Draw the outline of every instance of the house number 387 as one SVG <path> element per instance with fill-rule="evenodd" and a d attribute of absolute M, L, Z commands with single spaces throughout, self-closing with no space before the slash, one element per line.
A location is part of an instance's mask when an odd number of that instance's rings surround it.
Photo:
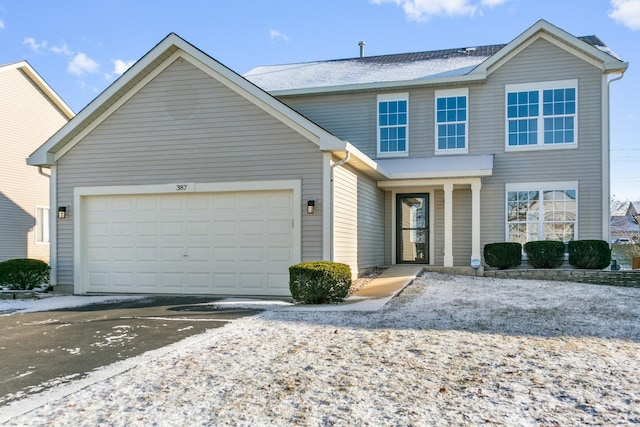
<path fill-rule="evenodd" d="M 188 187 L 188 185 L 186 184 L 177 184 L 176 187 L 176 191 L 187 191 Z"/>

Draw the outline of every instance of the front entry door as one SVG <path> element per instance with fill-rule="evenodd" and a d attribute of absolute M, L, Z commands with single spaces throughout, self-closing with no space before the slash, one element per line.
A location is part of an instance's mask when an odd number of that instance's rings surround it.
<path fill-rule="evenodd" d="M 405 263 L 429 263 L 429 220 L 428 216 L 429 210 L 429 201 L 428 194 L 398 194 L 396 197 L 397 244 L 396 263 L 400 264 Z"/>

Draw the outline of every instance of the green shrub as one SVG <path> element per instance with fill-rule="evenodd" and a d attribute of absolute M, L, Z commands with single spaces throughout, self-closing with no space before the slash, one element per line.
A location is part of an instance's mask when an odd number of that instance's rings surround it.
<path fill-rule="evenodd" d="M 603 269 L 610 265 L 611 259 L 611 251 L 607 242 L 603 240 L 578 240 L 568 242 L 569 264 L 577 268 L 586 269 Z"/>
<path fill-rule="evenodd" d="M 293 265 L 289 269 L 290 280 L 289 285 L 292 296 L 294 301 L 309 304 L 323 304 L 341 302 L 347 296 L 351 283 L 351 270 L 349 265 L 327 261 L 317 261 L 315 262 L 306 262 Z"/>
<path fill-rule="evenodd" d="M 30 290 L 37 286 L 49 283 L 50 268 L 48 264 L 42 261 L 34 259 L 12 259 L 0 263 L 0 286 L 7 286 L 12 290 Z"/>
<path fill-rule="evenodd" d="M 484 246 L 484 255 L 485 263 L 491 267 L 500 269 L 515 268 L 521 264 L 522 256 L 522 245 L 517 242 L 501 242 L 497 243 L 491 243 Z"/>
<path fill-rule="evenodd" d="M 556 268 L 561 266 L 564 262 L 565 244 L 561 241 L 553 241 L 547 240 L 545 241 L 533 241 L 525 243 L 524 250 L 527 255 L 529 264 L 536 268 Z"/>

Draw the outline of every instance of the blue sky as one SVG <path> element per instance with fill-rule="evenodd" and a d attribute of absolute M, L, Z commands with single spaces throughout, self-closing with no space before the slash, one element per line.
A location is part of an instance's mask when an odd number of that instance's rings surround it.
<path fill-rule="evenodd" d="M 134 61 L 139 59 L 169 33 L 174 32 L 240 74 L 260 65 L 355 57 L 359 54 L 358 41 L 366 41 L 366 55 L 372 55 L 464 47 L 509 42 L 539 19 L 544 19 L 576 36 L 597 35 L 625 61 L 630 63 L 629 69 L 622 80 L 611 84 L 612 193 L 619 199 L 640 200 L 640 145 L 635 126 L 640 123 L 640 52 L 640 0 L 230 0 L 168 1 L 114 0 L 107 2 L 67 0 L 60 2 L 33 0 L 0 0 L 0 64 L 27 60 L 69 106 L 77 113 L 107 87 Z"/>

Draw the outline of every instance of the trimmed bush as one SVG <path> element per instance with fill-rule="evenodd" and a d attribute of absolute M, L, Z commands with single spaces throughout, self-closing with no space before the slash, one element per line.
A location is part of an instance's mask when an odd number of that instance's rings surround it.
<path fill-rule="evenodd" d="M 309 304 L 323 304 L 341 302 L 347 296 L 351 283 L 351 270 L 348 265 L 329 261 L 316 261 L 296 264 L 289 268 L 290 281 L 289 286 L 294 301 Z"/>
<path fill-rule="evenodd" d="M 484 255 L 485 263 L 491 267 L 499 269 L 515 268 L 521 264 L 522 256 L 522 245 L 517 242 L 501 242 L 497 243 L 492 243 L 484 245 Z"/>
<path fill-rule="evenodd" d="M 525 243 L 524 250 L 527 255 L 529 264 L 536 268 L 556 268 L 561 266 L 564 262 L 565 244 L 561 241 L 553 241 L 547 240 L 545 241 L 532 241 Z"/>
<path fill-rule="evenodd" d="M 569 264 L 580 269 L 603 269 L 610 265 L 611 259 L 611 251 L 607 242 L 603 240 L 578 240 L 568 242 Z"/>
<path fill-rule="evenodd" d="M 37 286 L 49 283 L 50 268 L 48 264 L 40 260 L 32 259 L 14 259 L 5 261 L 0 263 L 0 286 L 7 286 L 12 290 L 30 290 Z"/>

